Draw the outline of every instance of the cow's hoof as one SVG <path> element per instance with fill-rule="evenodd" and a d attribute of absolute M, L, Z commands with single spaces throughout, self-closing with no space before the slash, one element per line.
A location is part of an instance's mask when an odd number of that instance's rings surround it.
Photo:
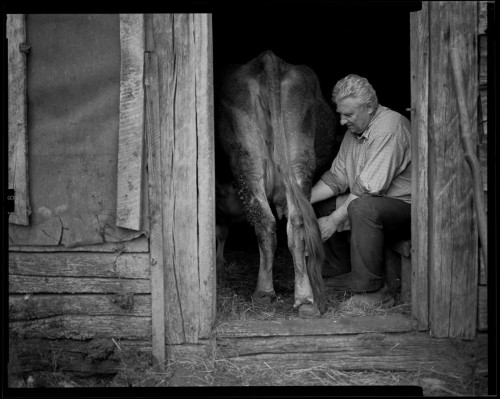
<path fill-rule="evenodd" d="M 304 318 L 310 318 L 319 317 L 321 314 L 318 307 L 315 303 L 311 304 L 301 304 L 298 309 L 298 313 L 299 317 Z"/>
<path fill-rule="evenodd" d="M 252 295 L 252 300 L 254 304 L 261 306 L 266 306 L 271 304 L 272 300 L 275 296 L 275 294 L 273 293 L 258 292 L 254 292 Z"/>

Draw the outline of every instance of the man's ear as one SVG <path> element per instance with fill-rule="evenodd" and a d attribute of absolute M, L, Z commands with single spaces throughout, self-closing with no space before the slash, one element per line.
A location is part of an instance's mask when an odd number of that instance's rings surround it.
<path fill-rule="evenodd" d="M 374 113 L 375 109 L 373 105 L 373 103 L 374 102 L 370 101 L 366 103 L 367 111 L 369 115 L 370 113 L 370 115 Z"/>

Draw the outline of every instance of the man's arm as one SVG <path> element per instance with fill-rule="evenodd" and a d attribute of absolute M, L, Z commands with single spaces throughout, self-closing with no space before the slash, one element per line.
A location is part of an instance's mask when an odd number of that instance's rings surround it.
<path fill-rule="evenodd" d="M 328 198 L 332 197 L 334 194 L 333 190 L 322 180 L 321 179 L 312 187 L 311 194 L 311 201 L 310 199 L 311 204 L 321 201 Z"/>
<path fill-rule="evenodd" d="M 328 216 L 324 217 L 318 219 L 318 222 L 321 234 L 322 240 L 324 241 L 331 237 L 336 231 L 339 225 L 343 223 L 348 219 L 348 215 L 347 208 L 350 202 L 355 199 L 359 197 L 357 195 L 350 193 L 345 202 L 337 209 L 333 213 Z"/>

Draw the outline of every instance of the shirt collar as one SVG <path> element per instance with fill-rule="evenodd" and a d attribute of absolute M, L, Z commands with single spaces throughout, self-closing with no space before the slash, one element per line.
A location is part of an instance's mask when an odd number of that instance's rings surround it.
<path fill-rule="evenodd" d="M 381 113 L 386 107 L 383 106 L 379 104 L 374 115 L 370 121 L 367 127 L 364 132 L 360 135 L 354 135 L 357 140 L 360 141 L 363 139 L 368 139 L 371 129 L 371 127 L 376 119 L 378 119 L 378 118 Z"/>

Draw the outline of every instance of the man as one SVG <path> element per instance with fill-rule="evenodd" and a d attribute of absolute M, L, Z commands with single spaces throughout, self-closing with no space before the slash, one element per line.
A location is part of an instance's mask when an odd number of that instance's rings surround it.
<path fill-rule="evenodd" d="M 379 104 L 375 91 L 366 78 L 351 74 L 337 82 L 333 90 L 332 99 L 340 116 L 340 125 L 347 125 L 347 131 L 331 167 L 312 188 L 311 201 L 314 205 L 327 256 L 323 272 L 326 286 L 360 293 L 351 298 L 349 302 L 366 307 L 391 307 L 394 303 L 384 279 L 384 242 L 387 237 L 409 238 L 411 230 L 411 174 L 410 123 L 404 116 Z M 350 228 L 350 245 L 344 228 L 348 221 Z"/>

